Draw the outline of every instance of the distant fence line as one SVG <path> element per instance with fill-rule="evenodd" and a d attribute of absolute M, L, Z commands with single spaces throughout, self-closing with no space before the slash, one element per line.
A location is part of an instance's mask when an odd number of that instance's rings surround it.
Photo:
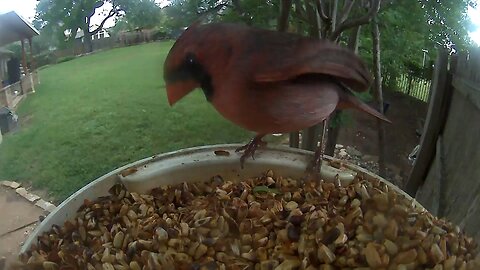
<path fill-rule="evenodd" d="M 410 75 L 403 74 L 398 79 L 397 77 L 395 91 L 401 92 L 425 102 L 428 102 L 429 95 L 430 91 L 431 81 L 418 77 Z"/>
<path fill-rule="evenodd" d="M 125 32 L 99 39 L 92 40 L 92 47 L 93 51 L 105 50 L 114 48 L 135 45 L 150 42 L 166 38 L 162 34 L 157 31 L 151 30 L 139 31 Z M 85 46 L 79 38 L 67 48 L 44 53 L 35 56 L 36 65 L 39 67 L 50 64 L 61 62 L 68 58 L 72 58 L 78 56 L 86 54 Z"/>

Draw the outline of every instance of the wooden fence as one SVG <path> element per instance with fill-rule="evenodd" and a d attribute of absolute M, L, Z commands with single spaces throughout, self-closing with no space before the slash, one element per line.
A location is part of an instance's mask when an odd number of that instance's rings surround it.
<path fill-rule="evenodd" d="M 140 31 L 123 32 L 116 34 L 112 34 L 112 36 L 104 38 L 92 40 L 92 47 L 93 51 L 96 51 L 110 49 L 117 47 L 129 46 L 152 41 L 156 38 L 155 34 L 157 31 L 148 29 Z M 66 57 L 77 56 L 85 54 L 85 49 L 84 45 L 80 39 L 78 39 L 68 48 L 60 50 L 55 51 L 54 54 L 56 58 L 55 60 Z"/>
<path fill-rule="evenodd" d="M 85 53 L 85 49 L 83 44 L 82 44 L 80 40 L 77 40 L 76 42 L 72 44 L 69 48 L 64 49 L 55 51 L 54 54 L 57 59 L 55 60 L 66 57 L 75 56 L 81 55 Z M 109 38 L 104 38 L 100 39 L 92 40 L 92 47 L 93 51 L 96 51 L 106 49 L 110 49 L 115 47 L 119 45 L 116 38 L 112 37 L 107 37 Z"/>
<path fill-rule="evenodd" d="M 411 75 L 401 75 L 397 80 L 397 85 L 396 90 L 416 98 L 425 102 L 428 102 L 431 84 L 431 80 L 426 80 L 422 78 Z"/>
<path fill-rule="evenodd" d="M 480 48 L 474 51 L 449 57 L 446 52 L 440 53 L 437 60 L 428 112 L 425 126 L 421 141 L 419 153 L 406 186 L 406 192 L 413 196 L 432 213 L 456 223 L 480 243 L 480 148 L 478 140 L 480 133 Z"/>

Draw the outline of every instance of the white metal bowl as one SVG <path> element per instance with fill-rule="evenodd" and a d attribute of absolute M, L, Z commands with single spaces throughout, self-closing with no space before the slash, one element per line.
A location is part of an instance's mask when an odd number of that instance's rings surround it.
<path fill-rule="evenodd" d="M 229 144 L 227 145 L 214 145 L 190 148 L 168 153 L 157 155 L 137 161 L 119 168 L 93 181 L 73 194 L 59 205 L 56 209 L 47 216 L 28 238 L 22 247 L 21 253 L 27 252 L 40 234 L 51 229 L 54 224 L 62 226 L 65 221 L 75 217 L 77 210 L 83 203 L 85 199 L 93 200 L 99 197 L 108 195 L 108 190 L 119 181 L 123 182 L 129 191 L 142 193 L 159 186 L 184 182 L 191 182 L 208 180 L 211 176 L 220 175 L 225 179 L 236 180 L 257 176 L 271 168 L 278 175 L 300 179 L 305 176 L 306 168 L 313 157 L 312 152 L 299 149 L 279 146 L 262 148 L 258 150 L 255 156 L 255 160 L 248 159 L 245 164 L 245 168 L 241 170 L 239 161 L 240 153 L 235 153 L 235 149 L 241 145 Z M 341 161 L 346 169 L 341 171 L 326 164 L 322 166 L 322 178 L 328 181 L 332 181 L 338 173 L 343 184 L 348 183 L 359 172 L 367 178 L 380 180 L 399 193 L 410 199 L 412 198 L 397 187 L 380 177 L 358 166 Z M 325 155 L 326 160 L 335 160 Z M 419 207 L 423 208 L 419 203 L 413 202 Z"/>

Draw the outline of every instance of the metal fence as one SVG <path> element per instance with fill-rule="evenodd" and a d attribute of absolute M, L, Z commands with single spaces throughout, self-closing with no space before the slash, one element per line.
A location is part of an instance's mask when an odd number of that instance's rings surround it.
<path fill-rule="evenodd" d="M 400 92 L 404 93 L 420 100 L 427 102 L 429 97 L 431 82 L 430 80 L 425 80 L 425 79 L 410 75 L 401 75 L 396 82 L 397 87 L 395 89 Z"/>

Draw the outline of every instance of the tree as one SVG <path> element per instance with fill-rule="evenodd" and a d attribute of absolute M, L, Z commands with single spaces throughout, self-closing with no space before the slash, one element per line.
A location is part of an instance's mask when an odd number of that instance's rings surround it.
<path fill-rule="evenodd" d="M 138 28 L 152 28 L 158 25 L 160 21 L 160 14 L 161 8 L 156 4 L 154 0 L 136 0 L 129 4 L 124 4 L 123 10 L 125 13 L 120 20 L 125 21 L 128 29 L 131 30 Z"/>
<path fill-rule="evenodd" d="M 235 22 L 242 22 L 251 25 L 274 29 L 276 26 L 276 19 L 279 7 L 278 1 L 270 0 L 260 2 L 257 0 L 226 0 L 222 1 L 214 0 L 173 0 L 169 6 L 164 8 L 168 19 L 169 28 L 177 28 L 186 27 L 201 16 L 205 17 L 205 21 L 214 22 L 214 21 Z"/>
<path fill-rule="evenodd" d="M 459 47 L 464 47 L 472 42 L 469 37 L 468 30 L 472 25 L 467 15 L 467 11 L 468 7 L 475 7 L 478 1 L 472 0 L 441 1 L 425 0 L 418 0 L 424 12 L 424 16 L 427 23 L 423 25 L 428 25 L 428 39 L 430 42 L 430 46 L 442 47 L 454 50 Z"/>
<path fill-rule="evenodd" d="M 379 17 L 375 16 L 372 25 L 372 29 L 371 33 L 373 42 L 372 43 L 373 62 L 374 78 L 375 99 L 380 113 L 384 114 L 383 105 L 382 78 L 381 63 L 380 31 L 378 25 L 378 18 Z M 381 119 L 377 119 L 378 144 L 379 146 L 379 172 L 380 176 L 384 177 L 386 176 L 385 155 L 385 133 L 384 124 Z"/>
<path fill-rule="evenodd" d="M 384 83 L 390 90 L 396 88 L 396 82 L 398 77 L 403 74 L 412 74 L 430 80 L 431 65 L 423 61 L 423 50 L 428 51 L 428 59 L 436 59 L 436 48 L 448 48 L 453 51 L 459 48 L 467 48 L 472 43 L 468 35 L 469 20 L 466 16 L 466 11 L 469 5 L 473 5 L 472 1 L 457 1 L 453 6 L 450 2 L 444 1 L 436 4 L 429 8 L 421 2 L 428 2 L 421 0 L 412 3 L 405 1 L 398 1 L 383 6 L 378 16 L 379 28 L 382 34 L 382 72 L 385 78 Z M 370 46 L 362 46 L 359 54 L 370 63 L 372 62 L 372 51 Z M 372 44 L 371 35 L 364 32 L 361 38 L 361 44 Z M 438 22 L 443 20 L 443 24 Z"/>
<path fill-rule="evenodd" d="M 75 38 L 77 29 L 81 29 L 84 33 L 85 48 L 87 52 L 92 52 L 91 36 L 102 30 L 105 23 L 108 19 L 121 14 L 124 10 L 133 0 L 106 0 L 102 1 L 94 0 L 40 0 L 36 8 L 36 21 L 40 24 L 42 29 L 49 28 L 61 39 L 71 40 Z M 91 19 L 97 8 L 103 8 L 109 5 L 112 7 L 103 14 L 105 17 L 98 26 L 92 26 Z M 65 37 L 65 33 L 69 34 Z"/>

